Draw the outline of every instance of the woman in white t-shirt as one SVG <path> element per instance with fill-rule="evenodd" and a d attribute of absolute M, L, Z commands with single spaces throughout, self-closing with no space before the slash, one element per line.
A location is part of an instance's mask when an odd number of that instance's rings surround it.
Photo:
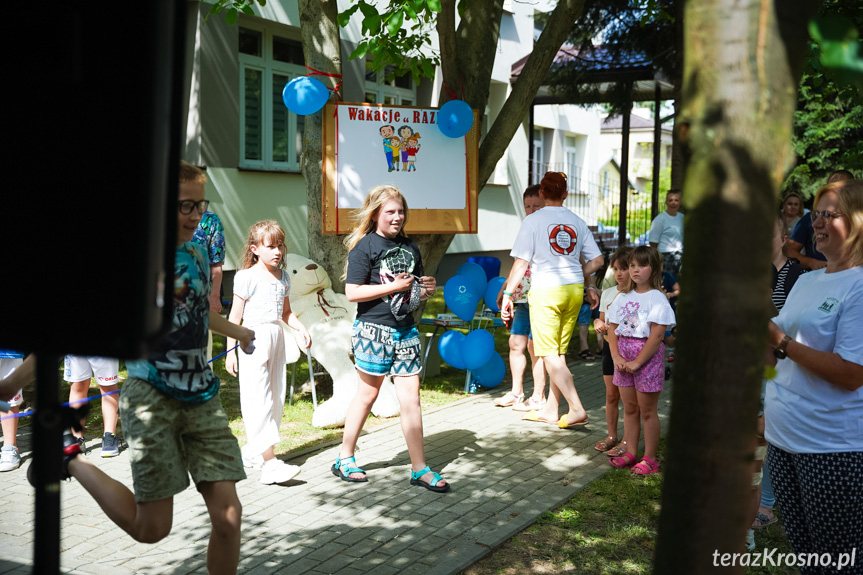
<path fill-rule="evenodd" d="M 501 308 L 503 321 L 508 322 L 513 314 L 512 295 L 528 266 L 531 266 L 530 321 L 535 354 L 542 359 L 551 381 L 551 392 L 545 405 L 538 410 L 528 411 L 522 419 L 556 424 L 561 428 L 587 424 L 587 414 L 581 403 L 573 383 L 572 375 L 567 366 L 565 356 L 581 305 L 585 278 L 589 278 L 603 264 L 603 257 L 586 223 L 562 205 L 567 195 L 565 174 L 558 172 L 547 172 L 540 183 L 540 195 L 546 204 L 544 208 L 526 217 L 519 230 L 511 254 L 515 260 L 505 284 Z M 569 412 L 558 418 L 559 400 L 562 393 L 569 406 Z M 595 286 L 590 285 L 587 297 L 594 308 L 599 304 Z M 584 255 L 585 266 L 579 262 L 579 255 Z"/>
<path fill-rule="evenodd" d="M 782 511 L 782 519 L 795 554 L 831 554 L 834 561 L 843 553 L 852 553 L 860 544 L 863 531 L 863 338 L 860 333 L 863 322 L 863 180 L 852 180 L 825 185 L 816 194 L 812 215 L 817 249 L 827 257 L 827 268 L 800 275 L 779 315 L 769 323 L 769 343 L 777 359 L 777 375 L 767 385 L 765 401 L 766 438 L 769 443 L 767 461 L 777 501 Z M 824 570 L 801 567 L 801 574 L 835 572 L 835 564 Z"/>

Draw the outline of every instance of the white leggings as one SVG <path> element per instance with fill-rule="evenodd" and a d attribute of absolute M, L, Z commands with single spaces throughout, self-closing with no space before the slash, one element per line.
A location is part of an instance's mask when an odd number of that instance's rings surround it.
<path fill-rule="evenodd" d="M 248 454 L 260 454 L 279 442 L 279 427 L 283 411 L 286 394 L 286 365 L 284 332 L 280 323 L 266 323 L 254 326 L 255 338 L 255 351 L 251 354 L 246 354 L 238 349 L 240 398 L 241 411 L 247 435 Z"/>

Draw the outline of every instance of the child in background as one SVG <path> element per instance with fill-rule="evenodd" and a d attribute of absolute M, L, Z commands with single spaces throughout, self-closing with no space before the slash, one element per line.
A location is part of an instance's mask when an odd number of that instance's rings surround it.
<path fill-rule="evenodd" d="M 672 310 L 676 315 L 676 302 L 680 292 L 680 286 L 675 277 L 671 274 L 667 272 L 662 272 L 662 291 L 667 297 Z M 675 358 L 675 346 L 673 330 L 668 330 L 663 341 L 666 347 L 668 353 L 667 362 L 673 362 Z"/>
<path fill-rule="evenodd" d="M 654 247 L 640 246 L 634 249 L 629 260 L 629 278 L 621 293 L 609 307 L 607 312 L 609 345 L 615 368 L 613 382 L 619 388 L 624 404 L 624 437 L 627 451 L 610 460 L 613 467 L 620 468 L 632 467 L 632 472 L 641 475 L 657 473 L 659 468 L 656 458 L 661 429 L 657 408 L 659 396 L 664 386 L 664 347 L 662 340 L 666 330 L 675 325 L 675 317 L 667 298 L 661 290 L 662 259 Z M 642 421 L 644 426 L 645 453 L 639 462 L 636 456 Z"/>
<path fill-rule="evenodd" d="M 175 261 L 173 316 L 170 330 L 153 345 L 146 359 L 126 361 L 129 376 L 124 384 L 120 400 L 120 412 L 129 449 L 135 493 L 80 456 L 80 449 L 70 432 L 64 436 L 62 478 L 74 477 L 93 497 L 109 518 L 137 541 L 155 543 L 170 534 L 173 518 L 173 496 L 188 487 L 190 473 L 207 506 L 211 528 L 207 557 L 208 573 L 232 574 L 236 572 L 239 560 L 242 507 L 236 493 L 235 482 L 245 478 L 238 444 L 231 431 L 218 394 L 220 382 L 206 362 L 207 329 L 238 339 L 242 348 L 249 352 L 254 348 L 254 332 L 230 323 L 209 308 L 209 266 L 204 250 L 190 241 L 209 202 L 204 197 L 205 175 L 197 168 L 181 161 L 177 216 L 178 242 Z"/>
<path fill-rule="evenodd" d="M 261 469 L 260 482 L 264 484 L 284 483 L 298 474 L 300 467 L 287 464 L 275 457 L 274 447 L 279 441 L 279 431 L 286 393 L 285 336 L 281 321 L 299 332 L 308 350 L 311 344 L 311 336 L 291 309 L 289 298 L 290 280 L 284 269 L 285 233 L 276 221 L 267 220 L 256 223 L 251 227 L 242 258 L 242 269 L 236 273 L 233 284 L 234 296 L 229 321 L 253 328 L 256 334 L 256 345 L 253 353 L 241 356 L 239 363 L 239 381 L 241 410 L 248 440 L 242 450 L 244 467 Z M 238 365 L 237 353 L 229 351 L 225 360 L 227 371 L 236 377 Z M 236 345 L 234 339 L 228 339 L 227 346 L 229 350 Z"/>
<path fill-rule="evenodd" d="M 618 429 L 620 392 L 613 382 L 614 366 L 610 346 L 605 345 L 602 352 L 602 370 L 606 393 L 606 417 L 608 436 L 595 444 L 594 448 L 599 451 L 608 453 L 612 456 L 619 456 L 626 451 L 626 443 L 619 443 Z M 599 336 L 608 332 L 607 318 L 606 314 L 612 302 L 617 298 L 621 291 L 629 280 L 628 260 L 633 248 L 629 246 L 624 246 L 617 249 L 610 258 L 609 268 L 613 270 L 614 277 L 617 285 L 602 290 L 599 311 L 600 317 L 594 321 L 594 330 Z"/>
<path fill-rule="evenodd" d="M 18 418 L 13 415 L 20 413 L 20 406 L 23 401 L 23 389 L 19 389 L 6 401 L 10 404 L 9 412 L 5 413 L 0 409 L 0 417 L 4 417 L 0 421 L 3 437 L 3 446 L 0 450 L 0 472 L 8 472 L 20 467 L 20 456 L 17 446 L 17 440 Z M 23 354 L 16 351 L 0 349 L 0 380 L 5 380 L 23 365 Z M 1 395 L 0 399 L 5 399 Z"/>
<path fill-rule="evenodd" d="M 81 407 L 77 403 L 87 398 L 91 379 L 91 375 L 95 377 L 102 395 L 118 391 L 119 359 L 93 356 L 66 355 L 64 359 L 64 380 L 70 383 L 69 403 L 74 407 Z M 115 433 L 118 418 L 119 400 L 118 394 L 103 395 L 101 402 L 104 429 L 102 439 L 101 456 L 106 458 L 119 455 L 120 439 Z M 72 430 L 73 435 L 77 438 L 80 448 L 86 453 L 83 432 Z"/>
<path fill-rule="evenodd" d="M 451 486 L 426 465 L 419 391 L 420 343 L 412 312 L 436 290 L 436 278 L 424 275 L 420 252 L 416 244 L 405 235 L 404 228 L 409 215 L 408 207 L 402 193 L 394 186 L 379 186 L 372 189 L 364 201 L 356 229 L 344 240 L 349 252 L 345 275 L 345 292 L 349 301 L 357 302 L 357 314 L 352 333 L 352 344 L 359 381 L 356 394 L 348 409 L 340 453 L 330 471 L 345 482 L 367 482 L 366 472 L 357 467 L 354 455 L 358 438 L 386 375 L 392 376 L 401 410 L 401 424 L 411 462 L 411 485 L 417 485 L 435 492 L 447 492 Z"/>
<path fill-rule="evenodd" d="M 524 411 L 539 410 L 545 403 L 544 392 L 546 375 L 542 360 L 534 355 L 530 326 L 530 312 L 528 300 L 528 294 L 530 287 L 530 267 L 528 266 L 523 277 L 513 293 L 514 315 L 510 331 L 509 346 L 509 360 L 512 377 L 512 390 L 494 401 L 495 406 L 506 407 L 512 406 L 513 411 Z M 523 198 L 525 213 L 529 215 L 539 210 L 545 205 L 539 194 L 539 185 L 531 185 L 524 191 Z M 531 398 L 525 402 L 523 379 L 527 363 L 524 354 L 526 348 L 531 361 L 533 380 L 533 392 Z M 503 297 L 503 284 L 496 298 L 499 307 Z"/>

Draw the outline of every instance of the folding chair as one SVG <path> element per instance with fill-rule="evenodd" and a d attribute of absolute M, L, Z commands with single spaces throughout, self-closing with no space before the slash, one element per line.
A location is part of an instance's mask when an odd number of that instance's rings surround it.
<path fill-rule="evenodd" d="M 313 404 L 314 408 L 317 408 L 315 381 L 315 376 L 324 374 L 324 371 L 314 371 L 314 361 L 311 355 L 310 349 L 305 350 L 308 365 L 309 367 L 309 375 Z M 293 362 L 289 396 L 289 405 L 291 405 L 294 393 L 294 389 L 297 367 L 297 362 Z"/>

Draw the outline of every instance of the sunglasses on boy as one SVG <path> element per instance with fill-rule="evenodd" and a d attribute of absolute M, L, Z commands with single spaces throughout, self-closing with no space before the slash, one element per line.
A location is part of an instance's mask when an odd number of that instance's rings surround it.
<path fill-rule="evenodd" d="M 208 208 L 210 201 L 208 200 L 202 200 L 197 202 L 190 200 L 185 200 L 181 201 L 178 201 L 179 212 L 184 215 L 192 214 L 193 209 L 197 208 L 198 214 L 204 214 Z"/>

